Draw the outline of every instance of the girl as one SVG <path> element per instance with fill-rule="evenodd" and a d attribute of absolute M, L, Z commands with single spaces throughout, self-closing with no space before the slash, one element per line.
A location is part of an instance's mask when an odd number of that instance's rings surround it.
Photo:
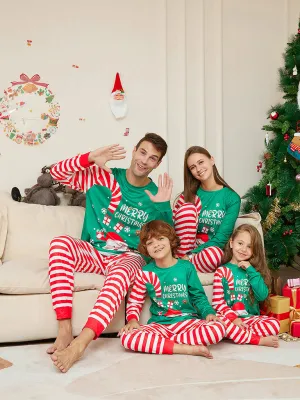
<path fill-rule="evenodd" d="M 180 246 L 178 250 L 178 256 L 191 261 L 199 272 L 213 272 L 220 265 L 224 247 L 233 231 L 235 222 L 239 213 L 240 205 L 240 197 L 228 185 L 220 176 L 216 167 L 214 159 L 206 149 L 198 146 L 193 146 L 186 151 L 184 162 L 184 190 L 177 200 L 173 210 L 173 217 L 176 234 L 180 237 Z"/>
<path fill-rule="evenodd" d="M 179 244 L 179 240 L 173 228 L 165 222 L 157 220 L 148 223 L 143 226 L 140 235 L 140 243 L 138 249 L 142 254 L 154 260 L 139 271 L 127 304 L 127 324 L 120 331 L 122 345 L 127 349 L 149 353 L 164 354 L 187 354 L 213 358 L 206 346 L 217 343 L 224 337 L 225 329 L 222 322 L 216 317 L 216 313 L 209 303 L 194 267 L 191 263 L 174 257 Z M 150 308 L 151 316 L 147 325 L 140 325 L 138 321 L 147 293 L 152 303 Z"/>
<path fill-rule="evenodd" d="M 235 230 L 225 248 L 223 259 L 223 265 L 217 269 L 214 276 L 212 305 L 223 317 L 226 324 L 226 336 L 239 344 L 250 344 L 274 347 L 279 347 L 278 339 L 275 335 L 279 334 L 280 325 L 277 319 L 265 316 L 260 316 L 260 311 L 259 302 L 266 302 L 268 298 L 271 279 L 269 269 L 266 262 L 261 237 L 256 228 L 247 224 L 243 224 Z"/>

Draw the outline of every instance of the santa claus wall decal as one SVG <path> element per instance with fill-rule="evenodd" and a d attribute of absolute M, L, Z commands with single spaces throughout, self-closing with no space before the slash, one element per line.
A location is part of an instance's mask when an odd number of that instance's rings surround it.
<path fill-rule="evenodd" d="M 111 110 L 116 119 L 120 119 L 125 117 L 127 113 L 127 99 L 121 83 L 119 73 L 117 73 L 116 76 L 110 99 L 110 104 Z"/>

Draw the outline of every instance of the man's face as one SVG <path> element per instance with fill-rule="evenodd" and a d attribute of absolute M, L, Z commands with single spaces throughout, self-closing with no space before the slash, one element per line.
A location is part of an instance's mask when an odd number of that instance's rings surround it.
<path fill-rule="evenodd" d="M 157 168 L 161 161 L 160 162 L 161 153 L 153 145 L 153 144 L 147 141 L 143 141 L 138 148 L 134 148 L 131 162 L 130 169 L 134 176 L 141 178 L 141 177 L 145 177 L 149 175 L 153 169 Z"/>

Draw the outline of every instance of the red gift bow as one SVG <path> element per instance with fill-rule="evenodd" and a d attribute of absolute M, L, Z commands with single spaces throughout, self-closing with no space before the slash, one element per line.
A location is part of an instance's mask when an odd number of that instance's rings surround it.
<path fill-rule="evenodd" d="M 27 83 L 32 83 L 39 86 L 48 87 L 49 84 L 38 82 L 40 80 L 40 76 L 37 74 L 36 74 L 30 78 L 25 74 L 23 72 L 20 76 L 21 82 L 17 82 L 15 81 L 11 82 L 13 86 L 21 84 L 23 85 Z"/>

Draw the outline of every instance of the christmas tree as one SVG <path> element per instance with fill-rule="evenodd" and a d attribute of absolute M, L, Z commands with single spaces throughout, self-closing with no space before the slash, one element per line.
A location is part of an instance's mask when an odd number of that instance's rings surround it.
<path fill-rule="evenodd" d="M 299 19 L 298 32 L 288 43 L 284 56 L 284 67 L 279 69 L 280 82 L 279 87 L 284 93 L 284 103 L 272 107 L 268 113 L 269 123 L 261 128 L 266 131 L 265 138 L 266 145 L 262 160 L 257 167 L 258 172 L 262 171 L 262 177 L 258 184 L 248 190 L 245 196 L 243 211 L 247 213 L 253 211 L 259 212 L 261 216 L 264 234 L 266 256 L 270 269 L 278 269 L 280 265 L 291 266 L 295 261 L 295 256 L 300 254 L 300 21 Z"/>

